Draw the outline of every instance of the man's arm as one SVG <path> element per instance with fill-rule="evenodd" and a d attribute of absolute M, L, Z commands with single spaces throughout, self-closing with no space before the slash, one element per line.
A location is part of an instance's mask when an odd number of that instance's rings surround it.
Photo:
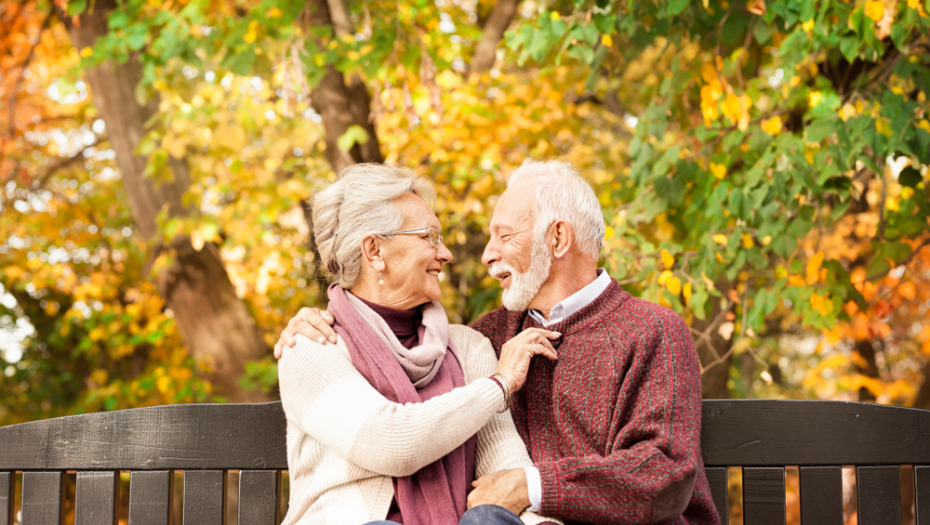
<path fill-rule="evenodd" d="M 295 317 L 291 319 L 274 346 L 274 357 L 280 359 L 283 355 L 285 348 L 292 348 L 296 343 L 296 335 L 302 335 L 310 340 L 323 344 L 327 341 L 334 344 L 337 340 L 335 332 L 332 327 L 335 321 L 333 315 L 326 310 L 305 307 L 300 309 Z"/>

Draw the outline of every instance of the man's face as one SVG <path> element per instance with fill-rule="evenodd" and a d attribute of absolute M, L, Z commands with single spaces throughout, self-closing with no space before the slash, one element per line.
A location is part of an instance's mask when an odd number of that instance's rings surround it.
<path fill-rule="evenodd" d="M 528 307 L 549 275 L 551 258 L 543 240 L 534 243 L 534 227 L 535 185 L 534 181 L 528 180 L 516 184 L 503 193 L 495 207 L 490 225 L 491 236 L 482 257 L 482 262 L 490 268 L 490 274 L 500 282 L 503 289 L 502 302 L 508 310 L 522 310 Z"/>

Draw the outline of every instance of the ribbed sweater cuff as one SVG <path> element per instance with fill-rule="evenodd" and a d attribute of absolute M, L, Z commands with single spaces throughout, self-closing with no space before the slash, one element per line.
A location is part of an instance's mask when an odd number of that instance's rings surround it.
<path fill-rule="evenodd" d="M 545 515 L 559 515 L 560 511 L 561 495 L 559 491 L 558 472 L 557 463 L 549 461 L 534 464 L 539 469 L 542 489 L 542 499 L 540 511 L 539 513 Z"/>

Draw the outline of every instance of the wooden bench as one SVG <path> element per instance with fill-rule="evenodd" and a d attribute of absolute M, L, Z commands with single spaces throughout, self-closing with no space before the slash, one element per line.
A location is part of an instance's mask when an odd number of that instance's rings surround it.
<path fill-rule="evenodd" d="M 183 471 L 183 525 L 223 525 L 225 517 L 226 471 L 239 470 L 238 523 L 242 525 L 275 525 L 281 517 L 280 475 L 286 468 L 286 427 L 281 404 L 174 405 L 79 415 L 0 427 L 0 525 L 13 524 L 15 473 L 22 472 L 22 525 L 60 525 L 64 519 L 65 472 L 76 472 L 74 525 L 114 525 L 118 516 L 119 471 L 131 471 L 128 502 L 129 525 L 167 525 L 171 506 L 173 471 Z M 702 443 L 705 464 L 715 503 L 727 523 L 727 467 L 742 467 L 742 510 L 746 525 L 784 524 L 786 520 L 785 466 L 799 466 L 801 521 L 806 525 L 843 523 L 842 466 L 855 466 L 858 480 L 858 509 L 860 525 L 901 524 L 900 465 L 914 465 L 917 525 L 930 525 L 930 411 L 849 402 L 762 400 L 707 400 L 703 406 Z"/>

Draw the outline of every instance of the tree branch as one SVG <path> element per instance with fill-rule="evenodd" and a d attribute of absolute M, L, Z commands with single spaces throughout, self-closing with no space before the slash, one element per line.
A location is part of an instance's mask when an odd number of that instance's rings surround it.
<path fill-rule="evenodd" d="M 515 13 L 520 0 L 498 0 L 485 25 L 481 38 L 476 45 L 469 68 L 469 73 L 483 73 L 488 71 L 493 67 L 496 57 L 496 47 L 503 36 Z"/>
<path fill-rule="evenodd" d="M 928 237 L 912 251 L 912 253 L 900 262 L 896 267 L 901 266 L 905 266 L 911 262 L 922 249 L 930 244 L 930 237 Z M 866 280 L 873 281 L 884 277 L 890 272 L 892 268 L 891 268 L 867 277 Z"/>

